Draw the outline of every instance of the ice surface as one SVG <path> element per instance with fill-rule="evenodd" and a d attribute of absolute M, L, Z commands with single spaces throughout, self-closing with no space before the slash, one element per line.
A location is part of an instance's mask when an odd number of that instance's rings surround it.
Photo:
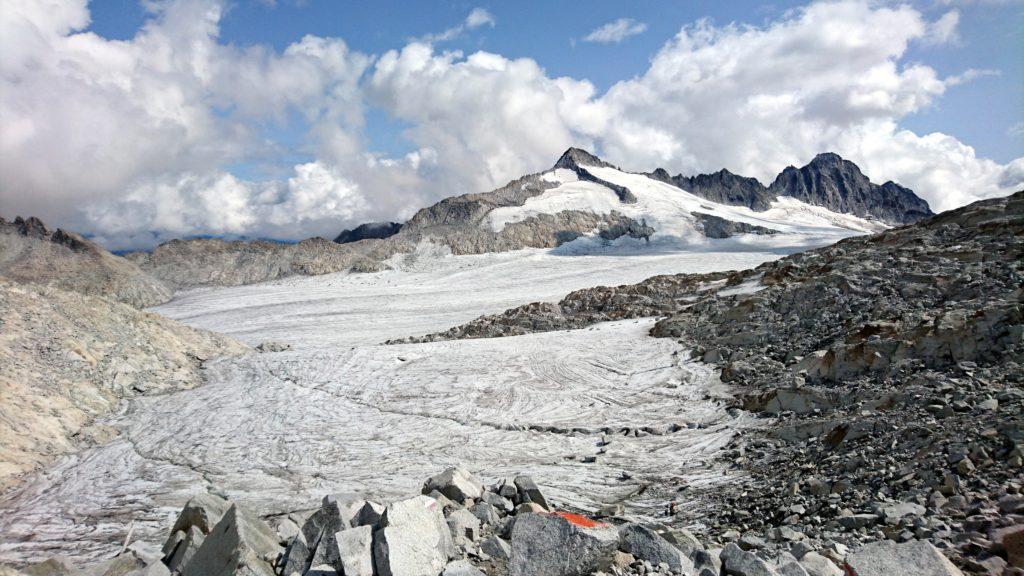
<path fill-rule="evenodd" d="M 292 343 L 295 350 L 213 362 L 206 367 L 210 383 L 198 389 L 130 401 L 104 422 L 122 431 L 113 442 L 65 457 L 0 498 L 0 561 L 20 562 L 57 553 L 91 560 L 117 551 L 133 519 L 136 539 L 158 546 L 179 507 L 194 493 L 211 488 L 241 502 L 262 515 L 311 508 L 327 492 L 354 491 L 383 500 L 417 492 L 424 478 L 459 462 L 489 481 L 521 471 L 531 473 L 556 504 L 589 508 L 634 494 L 644 484 L 673 486 L 728 481 L 723 471 L 706 464 L 736 429 L 753 422 L 730 417 L 709 392 L 717 381 L 704 365 L 689 362 L 677 342 L 646 336 L 653 320 L 614 322 L 580 330 L 508 338 L 384 346 L 385 339 L 441 330 L 484 314 L 536 300 L 557 300 L 575 288 L 640 281 L 654 274 L 746 268 L 793 251 L 833 240 L 834 236 L 788 235 L 708 241 L 685 252 L 663 251 L 628 240 L 610 245 L 578 243 L 552 251 L 537 250 L 455 257 L 429 251 L 393 261 L 394 269 L 378 273 L 299 277 L 260 285 L 192 291 L 156 310 L 189 324 L 228 333 L 254 344 L 269 339 Z M 676 432 L 636 437 L 617 434 L 596 463 L 583 463 L 581 458 L 597 455 L 601 429 L 649 427 L 663 431 L 674 425 L 684 426 Z M 634 512 L 653 513 L 664 505 L 655 489 L 628 498 Z"/>

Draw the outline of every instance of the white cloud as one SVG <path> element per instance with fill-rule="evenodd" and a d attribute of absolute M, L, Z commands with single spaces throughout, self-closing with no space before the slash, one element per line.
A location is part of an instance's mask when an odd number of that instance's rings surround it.
<path fill-rule="evenodd" d="M 951 10 L 934 22 L 929 25 L 925 39 L 925 43 L 936 44 L 943 44 L 960 41 L 958 32 L 958 28 L 960 17 L 959 11 L 955 10 Z"/>
<path fill-rule="evenodd" d="M 496 21 L 492 14 L 484 8 L 476 7 L 469 14 L 462 23 L 447 29 L 439 33 L 427 35 L 419 41 L 427 43 L 438 43 L 451 40 L 459 36 L 467 30 L 475 29 L 485 25 L 495 27 Z"/>
<path fill-rule="evenodd" d="M 523 174 L 546 169 L 568 145 L 591 147 L 625 168 L 689 173 L 727 168 L 768 181 L 786 164 L 798 165 L 829 149 L 856 162 L 877 182 L 893 179 L 914 189 L 941 210 L 1022 186 L 1024 158 L 1003 165 L 977 156 L 973 148 L 944 133 L 918 135 L 899 127 L 902 117 L 927 108 L 953 86 L 992 73 L 973 69 L 943 79 L 929 66 L 904 60 L 910 44 L 954 40 L 958 15 L 929 21 L 913 8 L 856 1 L 814 3 L 761 27 L 698 23 L 685 27 L 653 57 L 647 71 L 600 94 L 588 80 L 550 77 L 533 59 L 439 51 L 429 42 L 414 42 L 376 57 L 353 52 L 342 40 L 308 36 L 279 52 L 265 47 L 236 48 L 218 41 L 222 4 L 213 0 L 174 0 L 153 4 L 153 16 L 132 39 L 117 42 L 83 31 L 90 19 L 83 0 L 50 3 L 8 0 L 0 17 L 0 207 L 4 216 L 36 214 L 53 224 L 95 234 L 112 247 L 148 245 L 167 238 L 197 234 L 226 234 L 297 239 L 313 235 L 329 236 L 360 220 L 405 219 L 420 207 L 447 196 L 491 189 Z M 416 150 L 398 159 L 374 153 L 363 132 L 367 108 L 377 108 L 409 125 L 404 134 Z M 309 127 L 302 148 L 284 150 L 262 130 L 299 113 Z M 267 177 L 247 179 L 231 174 L 231 165 L 265 163 L 273 169 Z M 458 27 L 460 31 L 494 24 L 491 14 L 477 8 Z M 274 159 L 283 152 L 304 155 L 294 166 L 282 166 Z"/>
<path fill-rule="evenodd" d="M 861 1 L 815 3 L 765 27 L 713 26 L 705 21 L 685 28 L 656 55 L 645 75 L 615 85 L 601 100 L 609 108 L 609 124 L 598 139 L 607 155 L 634 168 L 660 165 L 677 172 L 711 171 L 723 167 L 768 181 L 785 165 L 801 165 L 821 151 L 833 150 L 858 163 L 875 180 L 893 179 L 914 189 L 939 210 L 1001 192 L 999 174 L 1004 168 L 993 162 L 976 158 L 973 150 L 940 133 L 921 137 L 896 129 L 899 118 L 926 108 L 961 78 L 942 80 L 931 67 L 901 61 L 910 43 L 925 41 L 930 25 L 919 12 L 907 6 L 877 7 Z M 931 173 L 920 165 L 930 161 Z"/>
<path fill-rule="evenodd" d="M 612 22 L 607 23 L 590 32 L 583 40 L 587 42 L 600 43 L 619 43 L 629 37 L 637 35 L 646 31 L 647 27 L 646 23 L 638 22 L 630 18 L 620 18 Z"/>
<path fill-rule="evenodd" d="M 495 26 L 496 22 L 495 19 L 491 13 L 485 9 L 478 7 L 473 9 L 467 17 L 465 22 L 466 28 L 473 29 L 485 25 Z"/>

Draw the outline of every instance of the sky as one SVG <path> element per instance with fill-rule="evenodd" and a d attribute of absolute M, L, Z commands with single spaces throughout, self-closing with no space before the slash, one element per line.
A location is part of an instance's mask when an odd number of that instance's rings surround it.
<path fill-rule="evenodd" d="M 0 216 L 37 215 L 50 225 L 78 231 L 112 249 L 148 248 L 173 238 L 203 235 L 294 240 L 317 235 L 328 237 L 363 221 L 405 220 L 421 207 L 452 195 L 490 190 L 526 173 L 548 169 L 568 146 L 586 147 L 623 169 L 691 174 L 724 168 L 768 182 L 787 165 L 803 165 L 820 152 L 833 151 L 857 163 L 876 183 L 892 180 L 913 189 L 939 211 L 1024 188 L 1024 3 L 998 0 L 953 1 L 687 2 L 369 2 L 314 0 L 0 0 Z"/>

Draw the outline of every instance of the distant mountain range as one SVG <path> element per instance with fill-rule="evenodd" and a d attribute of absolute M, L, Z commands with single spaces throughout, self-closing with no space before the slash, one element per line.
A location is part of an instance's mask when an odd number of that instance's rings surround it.
<path fill-rule="evenodd" d="M 757 211 L 766 211 L 779 196 L 792 197 L 808 204 L 824 207 L 835 212 L 846 213 L 894 224 L 912 223 L 933 214 L 926 201 L 909 189 L 890 181 L 880 185 L 874 184 L 862 173 L 857 165 L 833 153 L 822 153 L 802 168 L 788 167 L 779 174 L 770 186 L 766 187 L 754 178 L 736 175 L 724 169 L 712 174 L 703 174 L 687 177 L 681 175 L 671 176 L 660 168 L 649 176 L 675 185 L 694 194 L 719 203 L 745 206 Z"/>
<path fill-rule="evenodd" d="M 227 241 L 210 237 L 170 241 L 149 252 L 133 252 L 117 258 L 78 235 L 60 230 L 51 233 L 38 219 L 0 220 L 0 274 L 13 278 L 45 278 L 45 282 L 87 293 L 112 295 L 135 306 L 148 306 L 168 299 L 173 290 L 206 285 L 234 285 L 265 281 L 296 274 L 313 275 L 348 270 L 379 271 L 393 255 L 414 252 L 423 241 L 446 246 L 455 254 L 475 254 L 533 248 L 553 248 L 584 237 L 607 243 L 622 238 L 675 244 L 682 250 L 687 244 L 742 234 L 834 234 L 837 238 L 912 222 L 931 215 L 927 202 L 893 181 L 875 185 L 852 163 L 832 153 L 820 154 L 803 168 L 787 167 L 767 188 L 757 180 L 722 171 L 694 176 L 671 175 L 661 168 L 649 173 L 628 173 L 582 149 L 569 148 L 548 171 L 523 176 L 493 191 L 447 198 L 418 211 L 407 223 L 368 223 L 340 233 L 334 242 L 317 237 L 290 244 L 264 241 Z"/>

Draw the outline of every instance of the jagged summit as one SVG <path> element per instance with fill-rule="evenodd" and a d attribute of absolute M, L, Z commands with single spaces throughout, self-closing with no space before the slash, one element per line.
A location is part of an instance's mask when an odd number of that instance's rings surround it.
<path fill-rule="evenodd" d="M 566 150 L 555 164 L 553 168 L 562 168 L 575 170 L 581 166 L 604 167 L 615 167 L 587 151 L 576 147 L 571 147 Z"/>
<path fill-rule="evenodd" d="M 926 201 L 908 189 L 892 182 L 880 186 L 871 182 L 856 164 L 833 153 L 821 153 L 802 168 L 788 167 L 780 173 L 768 190 L 778 196 L 789 196 L 808 203 L 825 207 L 831 210 L 877 219 L 896 224 L 912 223 L 933 214 Z"/>
<path fill-rule="evenodd" d="M 792 197 L 811 205 L 820 206 L 839 213 L 845 213 L 894 224 L 912 223 L 933 214 L 926 201 L 909 189 L 890 181 L 880 185 L 872 183 L 856 164 L 832 152 L 825 152 L 817 155 L 804 167 L 787 166 L 767 188 L 754 178 L 737 175 L 725 169 L 709 174 L 668 176 L 668 171 L 659 168 L 647 176 L 673 184 L 694 194 L 715 202 L 748 207 L 757 211 L 766 211 L 779 196 Z"/>

